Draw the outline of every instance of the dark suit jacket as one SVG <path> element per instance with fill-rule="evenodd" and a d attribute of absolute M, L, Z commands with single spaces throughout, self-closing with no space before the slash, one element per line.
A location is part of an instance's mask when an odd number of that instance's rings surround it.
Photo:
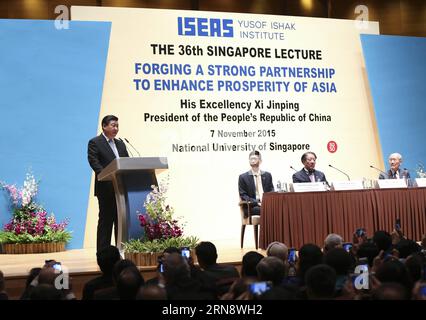
<path fill-rule="evenodd" d="M 385 176 L 382 172 L 379 176 L 379 179 L 396 179 L 395 174 L 397 173 L 391 169 L 390 169 L 385 173 L 387 173 Z M 399 173 L 399 177 L 400 179 L 405 178 L 409 179 L 410 177 L 408 170 L 405 170 L 400 168 L 398 169 Z"/>
<path fill-rule="evenodd" d="M 100 136 L 95 137 L 89 141 L 88 146 L 88 160 L 91 167 L 95 173 L 95 196 L 108 194 L 108 192 L 113 193 L 113 187 L 111 182 L 107 181 L 103 182 L 99 182 L 97 178 L 98 174 L 112 161 L 115 159 L 115 155 L 103 134 L 98 135 Z M 121 141 L 117 139 L 114 139 L 115 144 L 120 157 L 129 157 L 125 144 Z"/>
<path fill-rule="evenodd" d="M 294 183 L 298 183 L 311 182 L 310 178 L 308 174 L 305 170 L 306 169 L 303 169 L 293 174 L 292 178 Z M 323 172 L 316 170 L 314 170 L 315 181 L 318 182 L 327 182 L 325 175 Z"/>
<path fill-rule="evenodd" d="M 240 175 L 238 184 L 239 188 L 239 192 L 241 200 L 256 202 L 256 189 L 254 180 L 251 170 Z M 274 188 L 271 175 L 269 172 L 261 171 L 261 177 L 263 192 L 273 192 Z"/>

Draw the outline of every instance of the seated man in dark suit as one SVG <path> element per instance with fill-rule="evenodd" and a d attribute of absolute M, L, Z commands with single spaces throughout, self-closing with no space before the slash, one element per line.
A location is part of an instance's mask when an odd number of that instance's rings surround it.
<path fill-rule="evenodd" d="M 250 202 L 250 211 L 252 215 L 260 215 L 260 208 L 262 197 L 264 192 L 273 192 L 274 188 L 271 174 L 265 171 L 261 171 L 259 167 L 262 160 L 261 155 L 259 151 L 252 151 L 249 155 L 249 162 L 252 169 L 240 175 L 238 183 L 239 193 L 241 200 Z M 245 206 L 244 211 L 245 215 L 248 215 L 248 208 Z"/>
<path fill-rule="evenodd" d="M 324 173 L 315 169 L 316 161 L 317 157 L 314 152 L 307 152 L 302 155 L 301 160 L 304 166 L 303 169 L 293 174 L 292 178 L 294 183 L 317 182 L 327 182 L 326 178 Z"/>
<path fill-rule="evenodd" d="M 379 179 L 404 179 L 402 178 L 409 179 L 410 175 L 407 169 L 401 169 L 400 166 L 403 161 L 402 156 L 401 154 L 397 153 L 392 153 L 389 157 L 388 161 L 389 161 L 390 168 L 386 173 L 386 175 L 383 173 L 380 174 Z"/>

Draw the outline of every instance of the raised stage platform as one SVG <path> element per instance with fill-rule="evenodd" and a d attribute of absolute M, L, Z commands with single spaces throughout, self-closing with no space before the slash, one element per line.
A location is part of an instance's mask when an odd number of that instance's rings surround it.
<path fill-rule="evenodd" d="M 23 291 L 25 286 L 25 280 L 30 270 L 35 267 L 43 267 L 45 260 L 54 259 L 61 262 L 63 266 L 67 267 L 70 273 L 72 287 L 74 292 L 78 299 L 81 298 L 83 286 L 86 282 L 100 274 L 96 259 L 96 251 L 94 247 L 89 249 L 79 249 L 62 252 L 45 254 L 34 254 L 12 255 L 0 254 L 0 270 L 3 271 L 6 281 L 6 289 L 10 299 L 18 299 Z M 216 245 L 218 252 L 218 262 L 232 264 L 240 269 L 242 258 L 246 252 L 255 250 L 253 239 L 246 238 L 245 249 L 240 249 L 238 241 L 233 240 L 213 240 L 212 242 Z M 151 267 L 142 267 L 141 271 L 145 280 L 155 277 L 156 273 L 156 266 Z M 265 251 L 260 249 L 257 251 L 265 255 Z M 252 236 L 250 231 L 248 235 Z"/>

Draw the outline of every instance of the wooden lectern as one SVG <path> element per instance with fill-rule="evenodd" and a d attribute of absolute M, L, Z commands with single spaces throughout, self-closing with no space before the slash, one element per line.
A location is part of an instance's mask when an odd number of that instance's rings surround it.
<path fill-rule="evenodd" d="M 130 239 L 136 239 L 141 237 L 143 229 L 141 227 L 137 216 L 137 212 L 145 213 L 145 209 L 143 205 L 147 195 L 152 191 L 151 185 L 158 185 L 156 175 L 169 168 L 166 157 L 146 157 L 128 158 L 126 157 L 113 160 L 108 166 L 104 168 L 98 176 L 98 181 L 112 181 L 114 187 L 117 206 L 118 222 L 118 235 L 116 241 L 117 248 L 121 251 L 122 242 L 126 242 Z"/>

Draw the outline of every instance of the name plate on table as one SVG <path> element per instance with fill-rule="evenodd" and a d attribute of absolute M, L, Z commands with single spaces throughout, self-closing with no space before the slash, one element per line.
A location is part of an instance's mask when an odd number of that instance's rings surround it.
<path fill-rule="evenodd" d="M 363 182 L 360 180 L 355 180 L 351 181 L 336 181 L 332 182 L 332 190 L 340 191 L 341 190 L 360 190 L 364 189 Z"/>
<path fill-rule="evenodd" d="M 311 183 L 293 183 L 292 186 L 292 191 L 297 192 L 316 192 L 327 191 L 326 185 L 322 182 L 313 182 Z"/>
<path fill-rule="evenodd" d="M 415 181 L 417 187 L 426 187 L 426 178 L 416 178 Z"/>
<path fill-rule="evenodd" d="M 393 188 L 407 188 L 407 184 L 405 180 L 406 179 L 380 179 L 378 180 L 377 181 L 378 186 L 380 189 Z"/>

